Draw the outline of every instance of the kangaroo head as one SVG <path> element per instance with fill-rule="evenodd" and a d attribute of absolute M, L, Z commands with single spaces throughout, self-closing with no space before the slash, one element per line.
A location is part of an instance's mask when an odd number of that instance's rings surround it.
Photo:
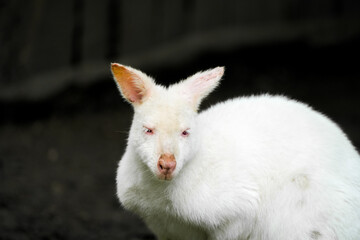
<path fill-rule="evenodd" d="M 168 87 L 164 87 L 155 83 L 153 79 L 138 70 L 115 63 L 112 63 L 111 68 L 115 80 L 122 95 L 127 101 L 131 103 L 134 109 L 134 115 L 128 141 L 128 146 L 134 150 L 139 160 L 150 169 L 155 176 L 162 180 L 170 180 L 178 174 L 186 162 L 190 160 L 196 152 L 199 140 L 196 134 L 197 130 L 196 121 L 197 111 L 202 99 L 210 93 L 218 84 L 224 72 L 224 67 L 219 67 L 206 71 L 197 73 L 183 81 Z"/>

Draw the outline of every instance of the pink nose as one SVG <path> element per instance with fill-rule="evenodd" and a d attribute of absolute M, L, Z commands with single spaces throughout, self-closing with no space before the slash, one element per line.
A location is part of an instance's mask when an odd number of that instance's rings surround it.
<path fill-rule="evenodd" d="M 173 154 L 162 154 L 159 159 L 158 162 L 157 166 L 160 173 L 162 175 L 166 178 L 167 177 L 171 177 L 171 175 L 175 169 L 176 167 L 176 162 L 175 158 Z"/>

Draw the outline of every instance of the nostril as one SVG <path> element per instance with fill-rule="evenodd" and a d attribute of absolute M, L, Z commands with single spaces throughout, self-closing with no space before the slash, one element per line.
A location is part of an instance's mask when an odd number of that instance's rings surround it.
<path fill-rule="evenodd" d="M 161 160 L 159 160 L 158 163 L 158 168 L 160 172 L 163 172 L 165 167 L 165 162 Z"/>
<path fill-rule="evenodd" d="M 168 166 L 167 166 L 170 171 L 173 171 L 175 169 L 176 163 L 175 161 L 170 161 L 172 162 L 168 162 Z"/>
<path fill-rule="evenodd" d="M 157 166 L 159 171 L 162 173 L 169 173 L 173 172 L 176 166 L 176 161 L 160 159 L 158 162 Z"/>

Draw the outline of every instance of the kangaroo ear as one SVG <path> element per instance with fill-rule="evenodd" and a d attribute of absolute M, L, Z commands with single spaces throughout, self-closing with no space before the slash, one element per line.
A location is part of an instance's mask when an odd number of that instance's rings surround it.
<path fill-rule="evenodd" d="M 138 105 L 148 98 L 154 85 L 155 85 L 151 78 L 147 76 L 143 73 L 138 70 L 134 69 L 130 67 L 121 65 L 116 63 L 111 63 L 111 70 L 116 83 L 122 95 L 126 100 L 134 105 Z"/>
<path fill-rule="evenodd" d="M 189 98 L 195 109 L 197 111 L 200 104 L 203 99 L 210 93 L 214 90 L 219 83 L 224 73 L 224 67 L 216 67 L 216 68 L 201 72 L 199 72 L 180 83 L 181 89 L 185 95 Z"/>

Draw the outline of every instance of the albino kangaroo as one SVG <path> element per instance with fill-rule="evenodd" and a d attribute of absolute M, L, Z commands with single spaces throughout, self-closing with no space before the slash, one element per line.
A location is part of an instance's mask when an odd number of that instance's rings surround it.
<path fill-rule="evenodd" d="M 179 240 L 200 239 L 288 240 L 360 240 L 360 156 L 346 136 L 335 123 L 306 105 L 284 97 L 266 95 L 237 98 L 217 104 L 202 112 L 197 112 L 201 100 L 217 86 L 224 72 L 222 67 L 198 73 L 179 83 L 166 87 L 156 85 L 152 78 L 135 69 L 114 63 L 111 67 L 113 75 L 123 97 L 134 106 L 134 115 L 126 150 L 120 162 L 117 173 L 117 194 L 123 206 L 141 216 L 158 239 Z"/>

